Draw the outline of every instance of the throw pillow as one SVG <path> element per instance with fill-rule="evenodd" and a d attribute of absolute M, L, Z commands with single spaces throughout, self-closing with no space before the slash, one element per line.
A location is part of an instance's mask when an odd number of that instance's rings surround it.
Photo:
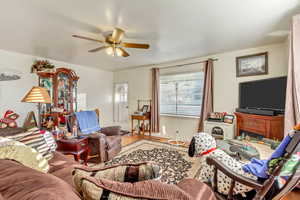
<path fill-rule="evenodd" d="M 77 191 L 81 193 L 85 199 L 93 200 L 106 199 L 116 200 L 121 199 L 127 200 L 140 199 L 191 199 L 191 197 L 178 187 L 174 185 L 169 185 L 152 179 L 156 179 L 160 177 L 160 168 L 156 165 L 152 163 L 141 163 L 137 164 L 125 164 L 101 168 L 92 168 L 80 166 L 76 167 L 73 173 L 73 181 Z"/>
<path fill-rule="evenodd" d="M 13 136 L 10 136 L 7 138 L 12 139 L 23 143 L 26 145 L 31 147 L 35 149 L 43 156 L 49 161 L 53 156 L 51 150 L 43 136 L 38 128 L 33 128 L 24 133 L 17 134 Z"/>
<path fill-rule="evenodd" d="M 192 200 L 193 198 L 188 194 L 175 185 L 173 185 L 151 180 L 134 183 L 133 184 L 129 183 L 121 183 L 103 179 L 101 180 L 89 177 L 83 179 L 83 192 L 82 192 L 84 199 L 95 200 L 101 199 L 120 200 L 120 199 L 125 200 L 135 200 L 148 199 L 155 200 L 153 199 L 160 200 L 172 200 L 176 199 L 185 200 Z"/>
<path fill-rule="evenodd" d="M 52 133 L 48 131 L 41 131 L 41 133 L 43 136 L 47 144 L 50 149 L 51 153 L 52 152 L 56 151 L 57 145 L 57 144 L 54 138 Z"/>
<path fill-rule="evenodd" d="M 7 159 L 14 160 L 28 167 L 47 173 L 48 169 L 49 171 L 49 166 L 47 160 L 40 154 L 34 149 L 20 142 L 5 138 L 0 137 L 0 159 Z"/>
<path fill-rule="evenodd" d="M 141 181 L 153 179 L 157 179 L 156 180 L 160 179 L 161 174 L 161 170 L 159 166 L 151 162 L 143 162 L 145 163 L 129 164 L 123 164 L 104 167 L 96 168 L 92 168 L 83 166 L 79 166 L 75 168 L 73 174 L 73 178 L 75 185 L 79 190 L 80 186 L 75 184 L 80 183 L 79 179 L 80 180 L 83 177 L 93 177 L 102 179 L 106 179 L 114 181 L 123 182 L 132 182 L 130 183 Z"/>

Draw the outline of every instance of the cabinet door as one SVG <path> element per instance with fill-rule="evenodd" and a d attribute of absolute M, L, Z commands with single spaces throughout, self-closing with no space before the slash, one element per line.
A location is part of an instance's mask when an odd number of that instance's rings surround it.
<path fill-rule="evenodd" d="M 72 112 L 73 108 L 72 101 L 72 97 L 73 95 L 71 89 L 72 91 L 72 83 L 70 79 L 68 74 L 63 72 L 61 72 L 57 74 L 57 107 L 64 109 L 65 112 Z"/>
<path fill-rule="evenodd" d="M 72 105 L 73 109 L 73 112 L 77 112 L 78 108 L 78 101 L 77 86 L 77 81 L 73 81 L 72 86 L 73 87 L 72 90 L 72 97 L 73 107 Z"/>
<path fill-rule="evenodd" d="M 243 118 L 242 120 L 243 128 L 244 130 L 259 134 L 264 136 L 266 132 L 267 127 L 266 124 L 266 120 L 257 119 L 253 118 Z"/>
<path fill-rule="evenodd" d="M 47 77 L 46 76 L 44 77 L 39 77 L 39 86 L 45 88 L 47 90 L 50 97 L 53 101 L 53 80 L 51 76 Z M 47 117 L 49 117 L 49 113 L 51 112 L 52 105 L 50 104 L 39 104 L 40 114 L 39 119 L 40 117 L 41 123 L 42 123 L 47 120 Z"/>
<path fill-rule="evenodd" d="M 77 111 L 77 80 L 80 78 L 76 76 L 75 72 L 69 69 L 63 68 L 59 68 L 56 72 L 54 79 L 55 84 L 54 85 L 54 107 L 55 107 L 57 111 L 56 116 L 57 114 L 57 120 L 54 120 L 57 122 L 58 126 L 62 125 L 65 126 L 67 121 L 67 116 L 71 114 L 76 111 Z"/>

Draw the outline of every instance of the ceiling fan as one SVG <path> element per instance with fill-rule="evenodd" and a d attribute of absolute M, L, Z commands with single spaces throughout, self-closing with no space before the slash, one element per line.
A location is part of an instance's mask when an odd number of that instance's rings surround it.
<path fill-rule="evenodd" d="M 129 53 L 123 48 L 132 48 L 147 49 L 151 46 L 148 44 L 129 43 L 121 41 L 123 38 L 125 33 L 123 29 L 118 28 L 114 28 L 113 32 L 107 36 L 106 35 L 105 40 L 100 40 L 87 37 L 78 35 L 72 35 L 73 37 L 87 40 L 96 42 L 103 43 L 104 46 L 99 47 L 88 51 L 91 52 L 96 52 L 102 50 L 106 50 L 106 53 L 113 56 L 117 55 L 118 56 L 129 57 Z"/>

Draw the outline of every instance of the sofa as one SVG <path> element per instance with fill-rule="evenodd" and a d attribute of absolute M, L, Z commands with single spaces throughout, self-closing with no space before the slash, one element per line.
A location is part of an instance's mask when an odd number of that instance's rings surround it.
<path fill-rule="evenodd" d="M 78 165 L 71 157 L 68 157 L 58 152 L 54 152 L 54 157 L 49 162 L 50 168 L 47 174 L 24 166 L 16 161 L 8 160 L 0 160 L 0 200 L 41 200 L 39 199 L 48 200 L 78 200 L 82 199 L 79 193 L 75 189 L 72 179 L 72 172 L 75 166 Z M 212 192 L 205 184 L 193 179 L 185 179 L 178 184 L 177 187 L 190 195 L 191 199 L 214 199 Z"/>
<path fill-rule="evenodd" d="M 53 200 L 81 200 L 80 195 L 76 191 L 73 186 L 72 175 L 73 166 L 78 164 L 71 158 L 67 157 L 62 154 L 58 152 L 54 152 L 53 157 L 49 162 L 50 168 L 48 173 L 44 173 L 25 166 L 15 161 L 11 160 L 0 160 L 0 193 L 3 197 L 4 200 L 30 200 L 34 199 Z"/>

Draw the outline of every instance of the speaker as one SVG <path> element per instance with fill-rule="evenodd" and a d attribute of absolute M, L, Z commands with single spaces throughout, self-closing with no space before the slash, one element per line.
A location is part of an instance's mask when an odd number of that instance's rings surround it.
<path fill-rule="evenodd" d="M 277 113 L 273 110 L 268 110 L 258 109 L 242 108 L 238 108 L 237 107 L 236 112 L 239 112 L 249 114 L 261 115 L 268 116 L 275 116 L 276 114 Z"/>

